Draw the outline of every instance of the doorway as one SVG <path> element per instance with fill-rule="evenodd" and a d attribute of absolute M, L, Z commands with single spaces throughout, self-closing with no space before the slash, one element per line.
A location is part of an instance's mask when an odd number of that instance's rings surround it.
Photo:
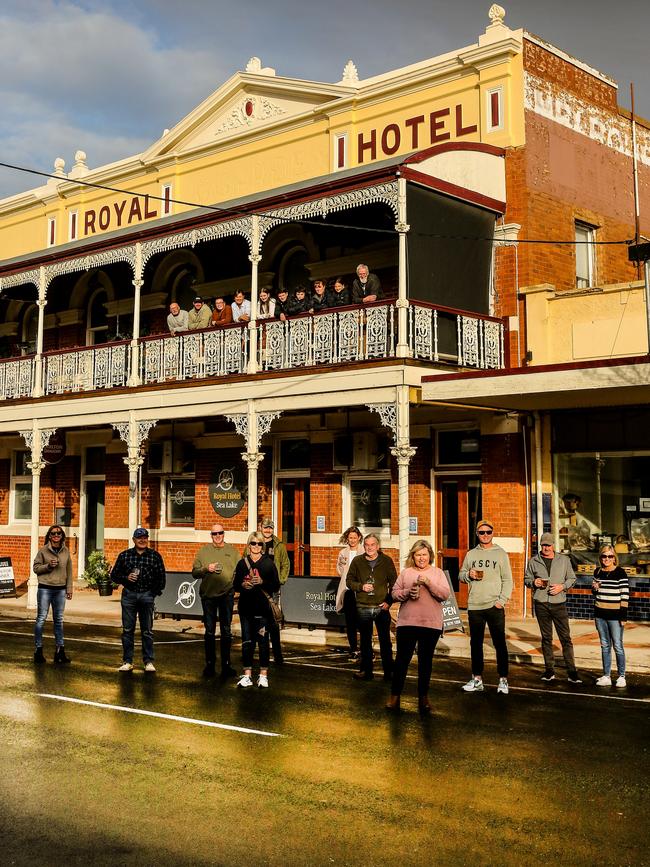
<path fill-rule="evenodd" d="M 290 575 L 310 575 L 310 478 L 286 479 L 278 479 L 278 506 L 277 513 L 279 517 L 278 535 L 287 548 L 290 564 Z"/>
<path fill-rule="evenodd" d="M 87 564 L 88 556 L 95 551 L 104 549 L 104 520 L 105 480 L 85 480 L 85 495 L 86 507 L 85 511 L 84 568 Z"/>
<path fill-rule="evenodd" d="M 458 576 L 466 551 L 475 544 L 474 528 L 481 514 L 481 479 L 474 477 L 444 477 L 438 476 L 436 480 L 436 513 L 438 517 L 436 547 L 438 554 L 440 568 L 448 571 L 461 608 L 467 608 L 468 585 L 458 583 Z"/>

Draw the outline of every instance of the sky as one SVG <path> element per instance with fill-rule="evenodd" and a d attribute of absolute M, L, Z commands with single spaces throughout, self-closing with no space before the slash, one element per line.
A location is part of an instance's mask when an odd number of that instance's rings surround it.
<path fill-rule="evenodd" d="M 294 0 L 61 0 L 0 0 L 0 161 L 52 172 L 54 159 L 61 156 L 70 170 L 77 149 L 86 151 L 90 168 L 142 152 L 234 73 L 244 69 L 250 57 L 257 56 L 279 74 L 326 82 L 339 82 L 347 60 L 353 59 L 361 79 L 475 43 L 488 23 L 489 0 Z M 650 119 L 650 71 L 647 42 L 650 29 L 650 2 L 643 0 L 533 0 L 502 0 L 508 27 L 528 30 L 619 81 L 619 104 L 630 108 L 629 83 L 634 81 L 637 113 Z M 0 167 L 0 198 L 36 186 L 45 181 Z"/>

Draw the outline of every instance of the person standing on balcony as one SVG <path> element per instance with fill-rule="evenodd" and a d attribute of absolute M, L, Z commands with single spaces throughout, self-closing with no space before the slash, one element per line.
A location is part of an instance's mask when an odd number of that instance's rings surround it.
<path fill-rule="evenodd" d="M 304 285 L 298 285 L 294 291 L 294 296 L 288 303 L 288 307 L 287 311 L 289 316 L 295 316 L 309 311 L 310 309 L 311 301 L 306 296 L 306 291 Z"/>
<path fill-rule="evenodd" d="M 188 331 L 188 312 L 180 309 L 178 302 L 172 302 L 169 307 L 169 314 L 167 318 L 167 324 L 169 332 L 173 335 Z"/>
<path fill-rule="evenodd" d="M 310 302 L 310 313 L 318 313 L 324 310 L 329 306 L 328 303 L 326 288 L 325 283 L 322 279 L 316 279 L 313 283 L 313 293 Z"/>
<path fill-rule="evenodd" d="M 217 297 L 215 300 L 215 306 L 212 312 L 211 322 L 213 327 L 220 327 L 231 324 L 233 320 L 232 315 L 232 310 L 230 305 L 226 304 L 223 297 Z"/>
<path fill-rule="evenodd" d="M 372 644 L 373 624 L 376 626 L 385 681 L 391 681 L 393 666 L 392 646 L 390 635 L 391 620 L 389 611 L 393 600 L 391 594 L 397 575 L 393 560 L 380 550 L 380 541 L 377 535 L 370 533 L 363 540 L 364 554 L 353 559 L 348 570 L 346 581 L 348 588 L 355 592 L 360 639 L 361 660 L 359 671 L 354 673 L 353 678 L 360 680 L 373 680 L 373 653 Z"/>
<path fill-rule="evenodd" d="M 233 322 L 248 323 L 251 318 L 251 305 L 249 300 L 245 298 L 243 291 L 239 290 L 235 292 L 234 299 L 231 305 Z"/>
<path fill-rule="evenodd" d="M 188 313 L 188 330 L 191 331 L 205 329 L 210 327 L 212 313 L 209 306 L 205 304 L 200 296 L 195 296 L 192 309 Z"/>
<path fill-rule="evenodd" d="M 280 319 L 282 321 L 286 321 L 287 319 L 289 304 L 290 304 L 289 299 L 288 290 L 285 288 L 279 288 L 275 305 L 275 317 Z"/>
<path fill-rule="evenodd" d="M 551 533 L 543 533 L 540 540 L 540 552 L 528 561 L 523 583 L 534 590 L 533 598 L 536 616 L 540 630 L 545 669 L 541 679 L 546 682 L 554 681 L 553 625 L 561 644 L 569 682 L 576 684 L 582 683 L 576 670 L 566 600 L 566 591 L 575 584 L 576 577 L 569 559 L 566 555 L 555 552 L 554 539 Z"/>
<path fill-rule="evenodd" d="M 327 293 L 327 297 L 328 301 L 327 306 L 331 308 L 336 307 L 346 306 L 351 304 L 351 299 L 350 292 L 342 278 L 338 277 L 334 279 L 333 283 Z"/>
<path fill-rule="evenodd" d="M 232 641 L 231 628 L 234 606 L 233 575 L 240 556 L 233 546 L 225 542 L 225 532 L 222 524 L 216 522 L 210 530 L 211 542 L 201 547 L 197 553 L 192 568 L 192 578 L 201 580 L 199 592 L 203 611 L 205 655 L 205 666 L 202 676 L 208 678 L 215 676 L 216 657 L 216 625 L 219 620 L 221 671 L 221 679 L 224 680 L 235 675 L 237 671 L 231 666 L 230 655 Z"/>
<path fill-rule="evenodd" d="M 368 266 L 364 264 L 358 264 L 356 271 L 357 275 L 353 282 L 352 289 L 352 303 L 357 304 L 370 303 L 383 298 L 383 294 L 379 278 L 374 274 L 369 272 Z"/>
<path fill-rule="evenodd" d="M 70 659 L 66 656 L 64 646 L 63 620 L 66 599 L 72 599 L 73 590 L 72 577 L 72 565 L 69 551 L 65 544 L 65 533 L 60 525 L 52 525 L 45 535 L 44 545 L 37 553 L 33 566 L 34 571 L 38 578 L 37 603 L 37 614 L 34 631 L 35 646 L 34 663 L 42 663 L 46 662 L 43 652 L 43 628 L 51 605 L 52 608 L 56 648 L 54 658 L 55 663 L 69 663 Z"/>
<path fill-rule="evenodd" d="M 149 547 L 149 533 L 146 528 L 138 527 L 133 534 L 133 547 L 120 552 L 110 574 L 111 582 L 124 585 L 121 598 L 123 662 L 118 671 L 123 672 L 133 672 L 134 641 L 136 618 L 139 619 L 143 653 L 144 671 L 148 673 L 155 673 L 153 629 L 154 601 L 155 597 L 161 594 L 166 584 L 166 572 L 164 563 L 160 554 Z"/>
<path fill-rule="evenodd" d="M 266 286 L 260 290 L 258 305 L 257 320 L 275 319 L 275 311 L 276 301 L 270 295 L 270 291 Z"/>
<path fill-rule="evenodd" d="M 496 651 L 497 669 L 499 676 L 498 693 L 508 694 L 508 652 L 505 634 L 505 607 L 512 593 L 513 585 L 511 569 L 507 553 L 499 546 L 493 543 L 494 526 L 490 521 L 480 520 L 476 528 L 478 544 L 466 554 L 459 574 L 459 581 L 469 584 L 468 611 L 472 672 L 472 678 L 461 688 L 466 692 L 478 692 L 484 690 L 482 675 L 484 667 L 483 643 L 486 624 Z"/>

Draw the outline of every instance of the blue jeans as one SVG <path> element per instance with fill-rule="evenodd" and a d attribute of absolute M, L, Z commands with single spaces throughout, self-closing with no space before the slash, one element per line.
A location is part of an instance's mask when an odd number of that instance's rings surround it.
<path fill-rule="evenodd" d="M 206 665 L 215 667 L 216 659 L 216 623 L 219 622 L 221 662 L 222 670 L 230 666 L 231 627 L 234 605 L 234 591 L 230 591 L 218 597 L 200 597 L 203 610 L 203 619 L 205 630 L 205 653 Z"/>
<path fill-rule="evenodd" d="M 240 614 L 240 619 L 242 643 L 242 664 L 244 669 L 252 669 L 255 645 L 259 645 L 259 663 L 261 669 L 267 669 L 270 661 L 269 626 L 266 618 L 259 616 L 248 616 Z"/>
<path fill-rule="evenodd" d="M 145 664 L 154 660 L 153 626 L 154 598 L 152 591 L 137 592 L 124 587 L 121 598 L 123 632 L 122 633 L 123 661 L 132 663 L 134 652 L 134 636 L 137 617 L 139 619 L 142 643 L 143 660 Z"/>
<path fill-rule="evenodd" d="M 609 620 L 596 617 L 595 623 L 600 639 L 602 659 L 603 671 L 605 675 L 610 675 L 611 670 L 612 652 L 612 644 L 615 652 L 618 674 L 620 676 L 625 676 L 625 667 L 626 663 L 623 643 L 624 623 L 616 620 Z"/>
<path fill-rule="evenodd" d="M 373 652 L 372 647 L 373 623 L 376 628 L 379 641 L 382 664 L 385 677 L 392 676 L 393 664 L 392 647 L 390 635 L 390 628 L 391 620 L 389 611 L 378 607 L 363 606 L 359 605 L 357 610 L 360 639 L 360 670 L 370 675 L 373 670 Z"/>
<path fill-rule="evenodd" d="M 43 628 L 51 604 L 56 646 L 60 647 L 64 645 L 63 621 L 66 598 L 66 587 L 45 587 L 39 586 L 37 592 L 37 614 L 34 631 L 35 646 L 39 649 L 43 645 Z"/>

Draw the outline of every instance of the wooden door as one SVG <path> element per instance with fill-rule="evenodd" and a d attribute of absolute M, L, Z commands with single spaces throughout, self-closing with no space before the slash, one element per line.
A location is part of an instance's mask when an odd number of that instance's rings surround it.
<path fill-rule="evenodd" d="M 436 545 L 439 566 L 444 570 L 448 570 L 456 593 L 459 606 L 465 609 L 467 604 L 467 585 L 458 583 L 458 574 L 467 550 L 475 545 L 475 525 L 481 514 L 481 478 L 465 477 L 438 477 L 436 487 L 437 536 Z"/>
<path fill-rule="evenodd" d="M 310 492 L 309 479 L 281 479 L 278 483 L 278 505 L 279 525 L 277 529 L 277 534 L 285 544 L 289 557 L 291 575 L 310 575 Z"/>

